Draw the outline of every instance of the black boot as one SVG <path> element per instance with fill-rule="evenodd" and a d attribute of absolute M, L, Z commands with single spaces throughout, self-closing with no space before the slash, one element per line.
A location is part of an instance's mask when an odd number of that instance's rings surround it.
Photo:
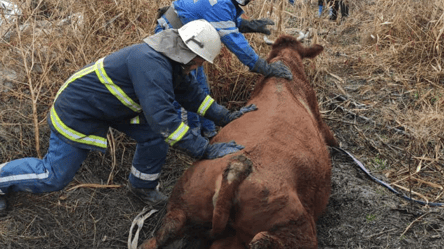
<path fill-rule="evenodd" d="M 168 197 L 159 191 L 155 189 L 151 189 L 135 188 L 129 182 L 129 188 L 132 193 L 141 200 L 147 204 L 154 206 L 162 206 L 167 203 L 168 199 Z"/>
<path fill-rule="evenodd" d="M 4 195 L 0 195 L 0 216 L 2 216 L 6 215 L 7 206 L 7 202 L 5 197 Z"/>

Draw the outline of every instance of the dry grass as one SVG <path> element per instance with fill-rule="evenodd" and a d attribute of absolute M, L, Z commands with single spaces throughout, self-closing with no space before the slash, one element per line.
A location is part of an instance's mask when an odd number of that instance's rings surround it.
<path fill-rule="evenodd" d="M 444 106 L 444 2 L 439 0 L 421 1 L 379 0 L 351 1 L 351 17 L 341 23 L 332 23 L 316 17 L 317 7 L 309 1 L 299 0 L 292 6 L 285 1 L 256 0 L 245 9 L 250 18 L 271 17 L 277 24 L 270 38 L 274 39 L 281 33 L 296 34 L 298 30 L 311 29 L 313 36 L 307 43 L 321 43 L 326 50 L 318 59 L 306 62 L 308 75 L 317 90 L 321 108 L 330 125 L 344 145 L 361 156 L 366 163 L 374 165 L 378 164 L 390 166 L 372 168 L 377 172 L 385 174 L 391 182 L 410 188 L 419 193 L 430 201 L 443 201 Z M 25 156 L 42 156 L 47 148 L 48 130 L 46 116 L 57 90 L 70 75 L 85 65 L 123 47 L 139 42 L 145 37 L 153 33 L 156 11 L 160 6 L 168 5 L 171 1 L 137 0 L 30 0 L 24 1 L 13 0 L 21 9 L 23 15 L 1 26 L 0 55 L 0 69 L 14 70 L 16 76 L 9 80 L 0 80 L 1 100 L 4 104 L 0 112 L 0 135 L 3 140 L 0 149 L 2 161 Z M 206 69 L 214 97 L 230 108 L 237 108 L 245 103 L 259 76 L 250 72 L 228 50 L 224 49 L 213 65 L 207 65 Z M 114 134 L 111 156 L 115 166 L 116 154 L 123 160 L 128 144 L 134 144 L 123 136 Z M 263 41 L 263 34 L 246 34 L 247 39 L 261 57 L 265 57 L 270 49 Z M 350 114 L 345 115 L 344 110 L 367 117 L 367 122 L 361 123 L 349 118 Z M 400 135 L 391 131 L 389 127 L 401 129 L 408 135 Z M 346 101 L 336 102 L 337 94 L 346 97 Z M 108 182 L 112 182 L 113 174 L 109 175 Z"/>

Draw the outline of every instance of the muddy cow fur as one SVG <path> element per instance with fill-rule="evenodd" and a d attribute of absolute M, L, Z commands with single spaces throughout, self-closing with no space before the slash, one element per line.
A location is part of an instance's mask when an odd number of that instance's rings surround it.
<path fill-rule="evenodd" d="M 333 134 L 321 118 L 315 93 L 307 79 L 302 61 L 303 58 L 313 58 L 323 51 L 323 47 L 319 45 L 305 47 L 292 36 L 281 36 L 274 44 L 267 60 L 273 62 L 280 60 L 290 68 L 294 76 L 292 81 L 278 78 L 262 78 L 257 84 L 248 104 L 257 104 L 258 110 L 244 115 L 222 129 L 212 142 L 228 142 L 233 140 L 246 147 L 242 151 L 214 160 L 202 160 L 197 162 L 185 172 L 174 187 L 167 206 L 167 212 L 160 228 L 152 239 L 146 241 L 141 247 L 145 249 L 164 248 L 173 241 L 184 236 L 192 236 L 207 239 L 209 244 L 202 243 L 202 248 L 221 249 L 308 248 L 317 248 L 315 222 L 326 207 L 330 193 L 331 163 L 327 146 L 338 146 Z"/>

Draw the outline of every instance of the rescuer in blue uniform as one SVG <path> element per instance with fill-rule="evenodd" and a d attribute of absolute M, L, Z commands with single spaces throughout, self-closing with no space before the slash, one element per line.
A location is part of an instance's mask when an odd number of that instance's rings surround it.
<path fill-rule="evenodd" d="M 204 19 L 211 23 L 217 30 L 221 38 L 222 43 L 232 52 L 237 56 L 240 61 L 250 69 L 250 71 L 260 73 L 266 76 L 273 76 L 291 79 L 291 71 L 281 62 L 269 64 L 263 59 L 258 56 L 252 48 L 242 33 L 246 33 L 257 32 L 269 35 L 270 31 L 266 26 L 275 24 L 270 19 L 246 20 L 241 18 L 243 11 L 238 5 L 244 6 L 248 4 L 251 0 L 175 0 L 170 7 L 161 8 L 157 26 L 154 32 L 159 32 L 166 29 L 173 28 L 178 28 L 191 21 L 199 19 Z M 207 137 L 213 137 L 216 133 L 216 128 L 213 122 L 189 112 L 185 112 L 181 109 L 179 104 L 175 103 L 177 111 L 182 119 L 186 121 L 192 129 L 201 130 L 202 134 Z M 210 94 L 209 88 L 203 67 L 198 67 L 192 74 L 196 77 L 199 84 L 206 94 Z"/>
<path fill-rule="evenodd" d="M 214 27 L 205 20 L 196 20 L 178 29 L 172 29 L 146 38 L 143 43 L 130 46 L 113 53 L 85 67 L 70 77 L 59 90 L 48 116 L 48 122 L 51 129 L 49 149 L 44 158 L 23 158 L 0 164 L 0 211 L 6 211 L 5 193 L 22 191 L 36 193 L 56 191 L 65 187 L 73 178 L 90 150 L 106 151 L 107 145 L 106 136 L 110 126 L 123 132 L 137 141 L 137 145 L 129 178 L 129 189 L 139 198 L 152 205 L 166 202 L 168 198 L 156 189 L 161 169 L 165 161 L 169 146 L 176 146 L 196 158 L 212 159 L 232 153 L 244 148 L 234 142 L 210 144 L 208 140 L 192 130 L 177 116 L 173 103 L 175 99 L 185 108 L 208 118 L 218 125 L 223 126 L 247 112 L 258 109 L 253 105 L 247 106 L 238 111 L 231 112 L 217 103 L 200 89 L 194 77 L 189 72 L 202 65 L 204 61 L 212 62 L 221 49 L 220 37 Z"/>

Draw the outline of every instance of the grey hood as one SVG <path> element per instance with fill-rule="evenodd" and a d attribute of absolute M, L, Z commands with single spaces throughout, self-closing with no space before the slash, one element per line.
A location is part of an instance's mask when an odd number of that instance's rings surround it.
<path fill-rule="evenodd" d="M 190 50 L 188 48 L 183 41 L 179 35 L 177 29 L 167 29 L 142 40 L 146 43 L 157 52 L 161 53 L 172 60 L 173 60 L 182 64 L 186 64 L 195 58 L 196 54 Z"/>

